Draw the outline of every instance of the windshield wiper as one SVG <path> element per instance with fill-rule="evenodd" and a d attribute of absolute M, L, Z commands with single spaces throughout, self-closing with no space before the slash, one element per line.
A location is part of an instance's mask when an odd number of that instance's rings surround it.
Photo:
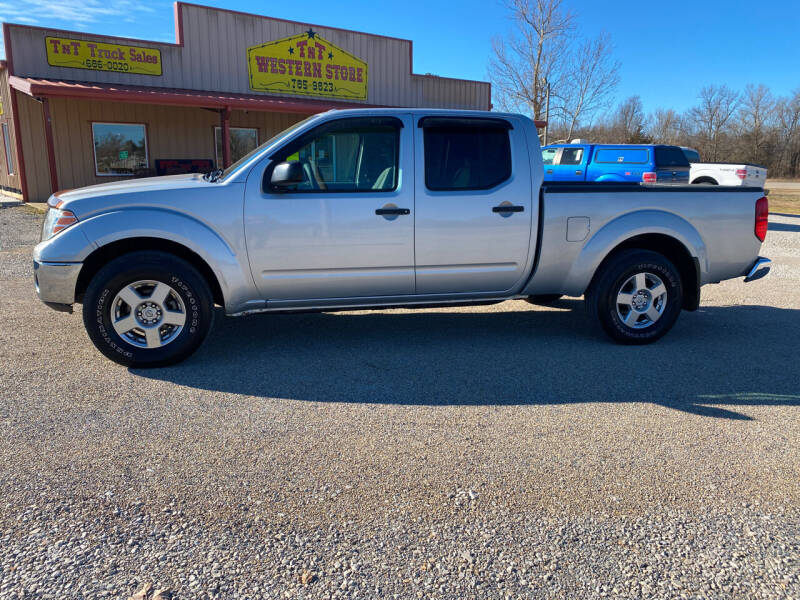
<path fill-rule="evenodd" d="M 223 169 L 215 169 L 208 172 L 204 173 L 203 178 L 206 181 L 213 183 L 217 181 L 221 177 L 223 173 Z"/>

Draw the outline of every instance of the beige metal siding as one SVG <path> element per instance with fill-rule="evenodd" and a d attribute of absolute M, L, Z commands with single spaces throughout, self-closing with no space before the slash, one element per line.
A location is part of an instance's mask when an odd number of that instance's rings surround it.
<path fill-rule="evenodd" d="M 46 201 L 51 193 L 50 186 L 50 178 L 46 148 L 43 116 L 41 103 L 15 90 L 19 115 L 20 131 L 16 133 L 21 137 L 26 173 L 26 180 L 28 195 L 27 201 L 40 202 Z"/>
<path fill-rule="evenodd" d="M 168 86 L 163 76 L 158 76 L 131 74 L 123 74 L 82 69 L 50 66 L 47 61 L 45 37 L 51 36 L 82 40 L 91 40 L 161 49 L 163 71 L 166 76 L 168 64 L 173 76 L 180 71 L 181 66 L 180 57 L 182 49 L 176 45 L 158 44 L 142 41 L 123 41 L 105 36 L 73 32 L 68 33 L 55 29 L 44 29 L 14 25 L 9 28 L 13 59 L 12 74 L 21 77 L 37 77 L 51 79 L 76 80 L 90 82 L 117 83 L 148 86 Z"/>
<path fill-rule="evenodd" d="M 156 159 L 214 159 L 214 127 L 221 125 L 219 113 L 207 109 L 103 102 L 53 98 L 50 104 L 57 169 L 60 189 L 68 189 L 132 178 L 95 175 L 92 129 L 91 122 L 112 122 L 145 123 L 149 166 L 154 169 Z M 231 127 L 253 127 L 259 130 L 259 144 L 305 116 L 296 114 L 234 111 L 231 116 Z M 36 176 L 47 189 L 37 188 L 37 196 L 31 191 L 32 201 L 40 201 L 49 195 L 49 175 L 45 153 L 43 131 L 39 149 L 42 155 L 37 163 L 43 161 L 44 171 Z"/>
<path fill-rule="evenodd" d="M 434 107 L 458 109 L 474 109 L 489 110 L 490 84 L 482 82 L 476 82 L 432 76 L 424 76 L 414 75 L 412 78 L 415 106 L 426 107 Z"/>
<path fill-rule="evenodd" d="M 181 5 L 185 47 L 166 44 L 117 40 L 100 36 L 16 26 L 10 27 L 10 38 L 13 49 L 14 74 L 18 76 L 243 93 L 258 93 L 249 89 L 246 49 L 251 46 L 297 34 L 307 29 L 306 25 L 204 7 Z M 318 34 L 368 63 L 368 104 L 393 106 L 426 106 L 488 109 L 488 84 L 482 82 L 411 76 L 411 41 L 314 26 Z M 48 66 L 44 38 L 49 35 L 89 40 L 99 40 L 159 49 L 162 56 L 163 76 L 126 74 Z"/>
<path fill-rule="evenodd" d="M 0 189 L 17 193 L 21 191 L 19 162 L 16 151 L 16 133 L 14 129 L 10 90 L 8 83 L 8 75 L 7 70 L 3 68 L 0 72 L 0 102 L 2 106 L 2 113 L 0 117 L 0 124 L 4 124 L 7 128 L 9 136 L 9 147 L 7 148 L 0 128 Z M 10 153 L 13 162 L 12 166 L 13 174 L 9 174 L 7 159 L 7 153 Z"/>

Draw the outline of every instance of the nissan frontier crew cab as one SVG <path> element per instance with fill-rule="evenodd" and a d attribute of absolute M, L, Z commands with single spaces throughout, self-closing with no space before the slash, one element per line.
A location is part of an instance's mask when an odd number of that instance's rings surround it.
<path fill-rule="evenodd" d="M 620 343 L 643 344 L 657 340 L 673 326 L 682 309 L 697 309 L 702 285 L 742 276 L 750 280 L 766 275 L 768 260 L 757 256 L 767 231 L 767 200 L 760 189 L 625 183 L 564 182 L 543 184 L 543 167 L 536 127 L 530 119 L 516 114 L 418 109 L 355 109 L 317 114 L 287 129 L 223 171 L 116 182 L 53 194 L 39 244 L 34 250 L 35 284 L 40 299 L 53 308 L 69 311 L 78 301 L 89 336 L 103 354 L 121 364 L 139 367 L 167 365 L 184 359 L 199 347 L 210 330 L 215 303 L 232 317 L 251 313 L 492 303 L 516 298 L 542 303 L 560 295 L 584 296 L 589 311 L 609 336 Z"/>

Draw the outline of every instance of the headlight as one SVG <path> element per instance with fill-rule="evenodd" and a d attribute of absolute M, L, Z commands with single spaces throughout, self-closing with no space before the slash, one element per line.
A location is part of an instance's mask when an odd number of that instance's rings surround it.
<path fill-rule="evenodd" d="M 55 235 L 78 221 L 75 215 L 69 210 L 59 208 L 60 202 L 54 203 L 55 198 L 51 198 L 48 202 L 49 207 L 44 221 L 41 240 L 46 241 Z"/>

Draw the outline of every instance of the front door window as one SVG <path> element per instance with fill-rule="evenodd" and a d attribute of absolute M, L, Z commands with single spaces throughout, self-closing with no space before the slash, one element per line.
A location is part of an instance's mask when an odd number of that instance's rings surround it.
<path fill-rule="evenodd" d="M 290 145 L 275 156 L 275 161 L 301 162 L 306 176 L 305 181 L 289 190 L 296 192 L 345 192 L 390 191 L 397 188 L 400 121 L 389 119 L 366 119 L 345 120 L 327 124 Z"/>

